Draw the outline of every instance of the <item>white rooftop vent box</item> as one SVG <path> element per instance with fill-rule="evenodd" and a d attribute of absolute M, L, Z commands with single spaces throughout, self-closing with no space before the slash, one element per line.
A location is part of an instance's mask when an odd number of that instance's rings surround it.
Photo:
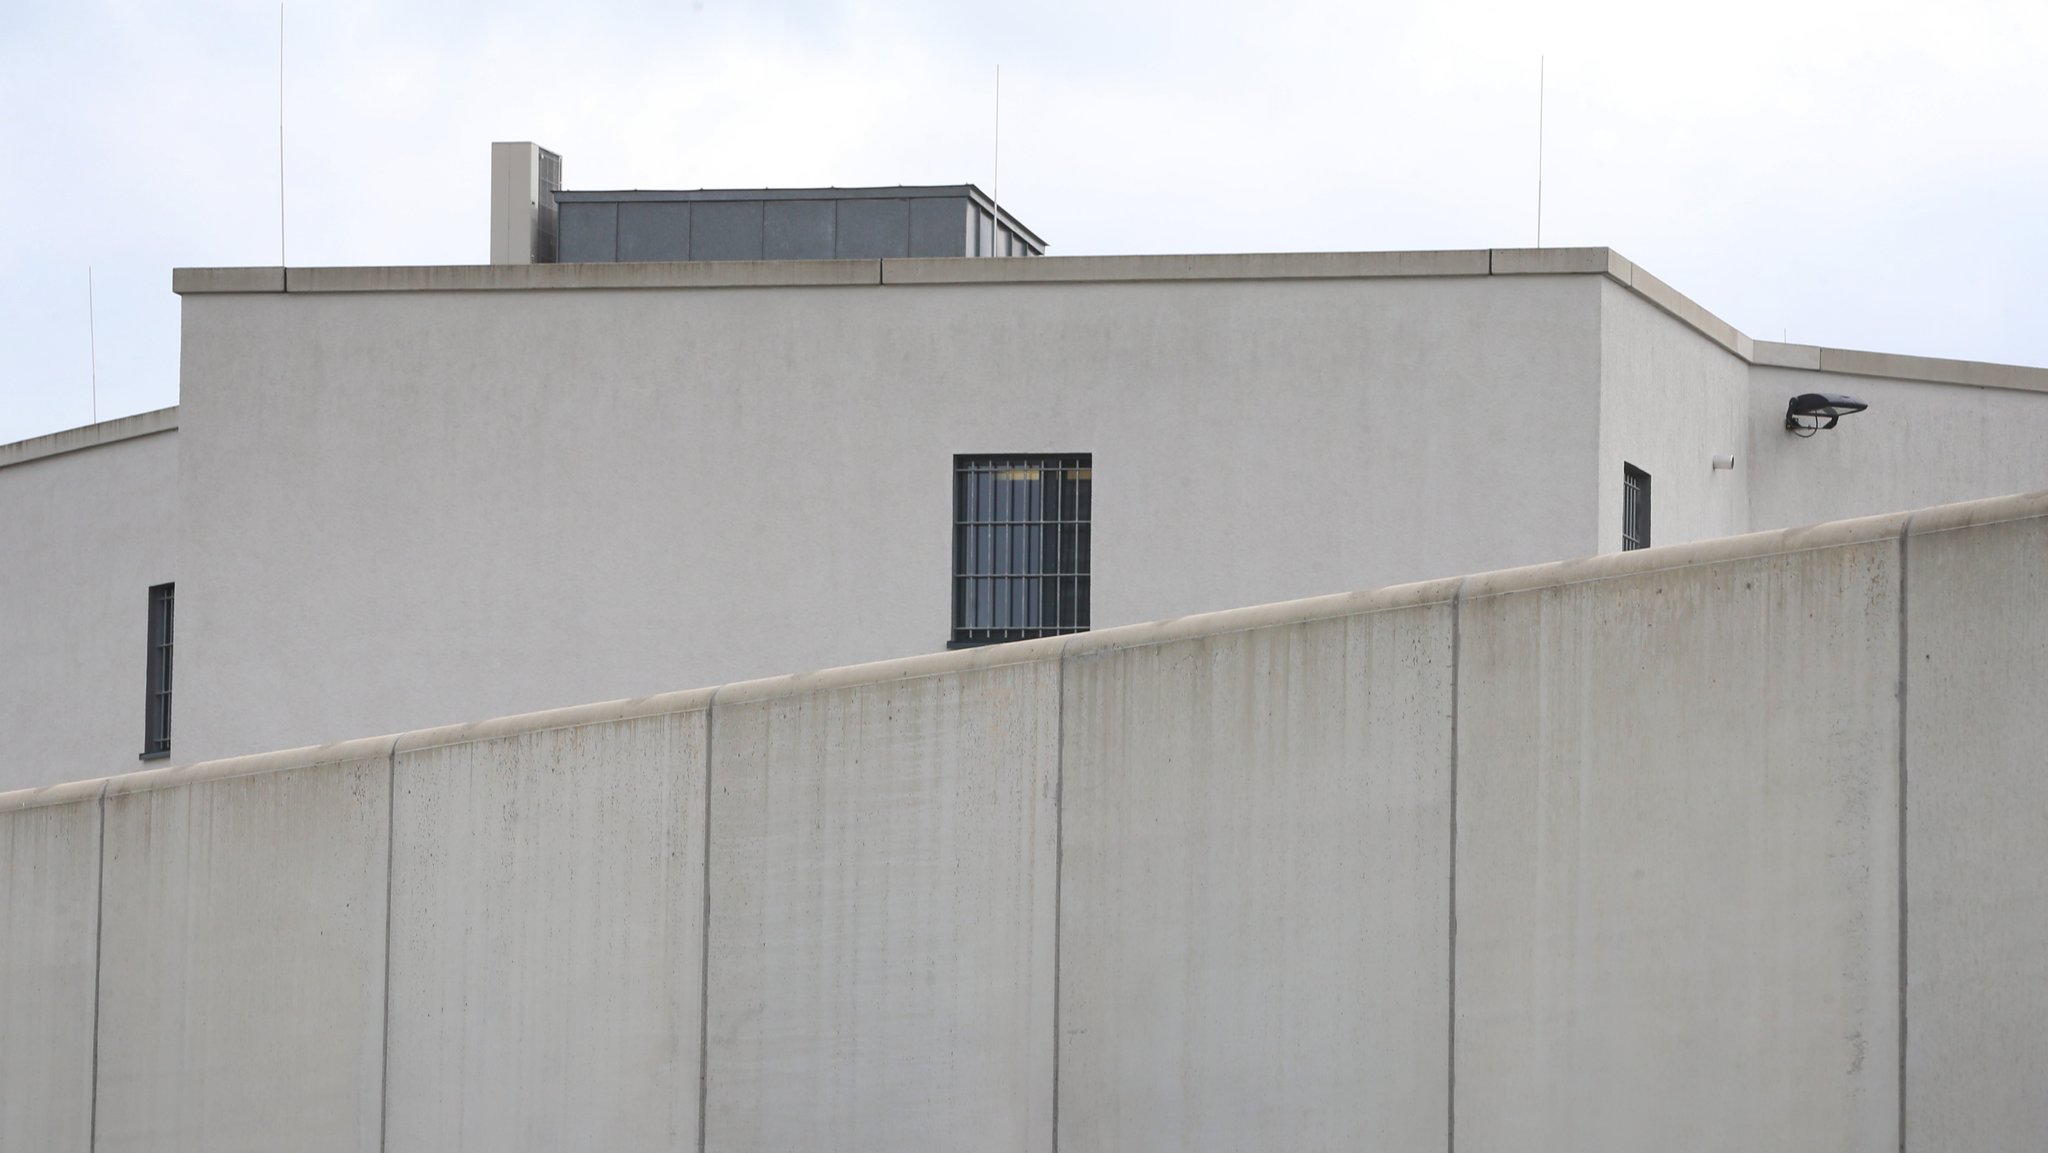
<path fill-rule="evenodd" d="M 559 218 L 556 196 L 562 183 L 562 157 L 531 142 L 500 142 L 492 144 L 491 219 L 491 264 L 554 263 L 558 257 Z"/>

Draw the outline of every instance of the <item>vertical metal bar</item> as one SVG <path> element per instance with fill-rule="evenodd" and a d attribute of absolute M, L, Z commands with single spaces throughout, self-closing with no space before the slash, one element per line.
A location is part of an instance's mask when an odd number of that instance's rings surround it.
<path fill-rule="evenodd" d="M 953 641 L 964 640 L 973 618 L 973 592 L 971 579 L 974 547 L 974 532 L 973 528 L 975 484 L 971 458 L 956 456 L 954 460 L 954 479 L 955 501 L 952 557 Z"/>
<path fill-rule="evenodd" d="M 169 751 L 172 719 L 171 715 L 175 602 L 173 586 L 166 585 L 163 594 L 163 620 L 160 646 L 161 656 L 160 676 L 161 698 L 158 735 L 162 751 Z"/>
<path fill-rule="evenodd" d="M 1064 564 L 1059 525 L 1069 485 L 1069 476 L 1062 466 L 1054 472 L 1059 481 L 1050 497 L 1048 516 L 1049 557 L 1047 567 L 1051 593 L 1051 615 L 1046 624 L 1056 632 L 1061 630 L 1065 617 L 1061 583 L 1058 575 Z"/>
<path fill-rule="evenodd" d="M 166 638 L 162 648 L 162 688 L 159 718 L 159 735 L 164 751 L 168 751 L 172 735 L 173 673 L 173 646 L 170 618 L 171 607 L 167 599 L 166 620 Z"/>
<path fill-rule="evenodd" d="M 155 713 L 157 699 L 156 666 L 156 591 L 153 587 L 148 593 L 146 605 L 145 684 L 145 737 L 142 751 L 145 755 L 154 751 L 154 736 L 156 729 Z"/>

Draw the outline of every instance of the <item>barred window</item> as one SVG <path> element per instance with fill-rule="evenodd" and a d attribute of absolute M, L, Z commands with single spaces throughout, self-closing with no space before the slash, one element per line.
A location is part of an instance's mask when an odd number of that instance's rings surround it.
<path fill-rule="evenodd" d="M 961 455 L 954 458 L 953 648 L 1086 631 L 1089 627 L 1092 454 L 1038 455 Z"/>
<path fill-rule="evenodd" d="M 146 667 L 145 738 L 141 759 L 155 759 L 168 756 L 170 751 L 171 723 L 174 584 L 164 584 L 149 588 L 148 615 L 148 641 Z"/>
<path fill-rule="evenodd" d="M 1651 541 L 1651 478 L 1648 473 L 1624 461 L 1623 551 L 1650 547 Z"/>

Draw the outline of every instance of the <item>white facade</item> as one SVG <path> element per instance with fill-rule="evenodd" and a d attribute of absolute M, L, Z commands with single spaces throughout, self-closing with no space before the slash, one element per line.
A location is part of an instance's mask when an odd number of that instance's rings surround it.
<path fill-rule="evenodd" d="M 170 408 L 0 447 L 0 658 L 0 791 L 149 766 L 141 762 L 149 588 L 174 581 L 178 551 L 178 410 Z"/>
<path fill-rule="evenodd" d="M 0 635 L 26 638 L 0 675 L 7 701 L 65 693 L 92 721 L 50 725 L 35 708 L 0 732 L 0 789 L 132 770 L 141 741 L 145 587 L 176 572 L 178 686 L 171 764 L 935 650 L 950 637 L 951 462 L 955 453 L 1092 453 L 1094 474 L 1093 624 L 1097 627 L 1619 550 L 1623 461 L 1650 472 L 1657 545 L 2048 486 L 2048 371 L 1755 343 L 1606 249 L 1423 253 L 316 269 L 180 270 L 185 306 L 179 431 L 155 437 L 177 477 L 125 464 L 149 439 L 64 456 L 93 483 L 29 489 L 45 460 L 0 467 L 0 508 L 19 549 L 0 598 Z M 44 686 L 39 666 L 65 646 L 64 624 L 101 601 L 133 608 L 100 638 L 128 664 L 76 689 Z M 138 567 L 80 563 L 68 537 L 106 501 L 154 509 Z M 1809 440 L 1782 431 L 1786 398 L 1807 391 L 1852 392 L 1872 408 Z"/>

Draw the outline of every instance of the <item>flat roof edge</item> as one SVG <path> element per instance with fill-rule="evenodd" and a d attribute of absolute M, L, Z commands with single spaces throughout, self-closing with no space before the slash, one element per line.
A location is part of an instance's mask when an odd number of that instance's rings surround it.
<path fill-rule="evenodd" d="M 1751 365 L 1819 373 L 2009 390 L 2048 393 L 2048 368 L 2001 363 L 1906 355 L 1756 340 Z"/>
<path fill-rule="evenodd" d="M 559 190 L 554 193 L 558 203 L 690 202 L 695 203 L 856 199 L 967 199 L 972 186 L 967 184 L 927 185 L 771 188 L 755 189 L 734 188 L 702 189 L 595 189 Z"/>
<path fill-rule="evenodd" d="M 2023 391 L 2048 392 L 2048 369 L 2025 366 L 1822 347 L 1818 349 L 1819 372 L 1889 378 Z"/>
<path fill-rule="evenodd" d="M 989 209 L 994 217 L 1010 226 L 1012 230 L 1021 233 L 1037 244 L 1041 251 L 1048 250 L 1051 246 L 1031 228 L 1020 221 L 1006 208 L 972 182 L 968 182 L 965 187 L 971 200 Z"/>
<path fill-rule="evenodd" d="M 73 452 L 176 430 L 179 423 L 179 407 L 174 406 L 100 422 L 11 443 L 0 446 L 0 469 Z"/>
<path fill-rule="evenodd" d="M 250 293 L 274 293 L 284 291 L 286 270 L 279 266 L 259 266 L 255 267 L 220 267 L 172 268 L 172 292 L 177 295 Z"/>
<path fill-rule="evenodd" d="M 1226 280 L 1369 279 L 1428 276 L 1487 276 L 1489 262 L 1486 250 L 1445 251 L 1201 254 L 1090 256 L 894 258 L 882 261 L 884 283 L 892 285 L 943 285 L 1009 283 L 1064 283 Z"/>
<path fill-rule="evenodd" d="M 1090 656 L 1196 638 L 1392 611 L 1441 607 L 1455 602 L 1548 590 L 1663 571 L 1899 540 L 1909 536 L 2024 520 L 2048 520 L 2048 490 L 1723 538 L 1214 612 L 1039 640 L 951 651 L 455 725 L 0 793 L 0 813 L 296 769 L 366 761 L 417 751 L 598 723 L 695 712 L 778 699 L 810 691 L 895 683 L 928 677 Z"/>
<path fill-rule="evenodd" d="M 1755 340 L 1610 248 L 1574 248 L 1083 256 L 908 258 L 834 260 L 226 269 L 174 269 L 173 290 L 181 295 L 262 292 L 357 292 L 955 285 L 1556 275 L 1603 275 L 1753 366 L 2048 393 L 2048 368 L 1798 345 Z"/>
<path fill-rule="evenodd" d="M 773 287 L 822 287 L 881 284 L 879 259 L 833 259 L 823 260 L 554 263 L 490 265 L 351 266 L 268 269 L 270 288 L 258 290 L 241 286 L 258 278 L 232 278 L 229 287 L 216 287 L 215 272 L 245 272 L 253 270 L 175 269 L 174 290 L 184 296 L 261 291 L 286 294 L 467 291 L 561 291 L 566 290 Z"/>

